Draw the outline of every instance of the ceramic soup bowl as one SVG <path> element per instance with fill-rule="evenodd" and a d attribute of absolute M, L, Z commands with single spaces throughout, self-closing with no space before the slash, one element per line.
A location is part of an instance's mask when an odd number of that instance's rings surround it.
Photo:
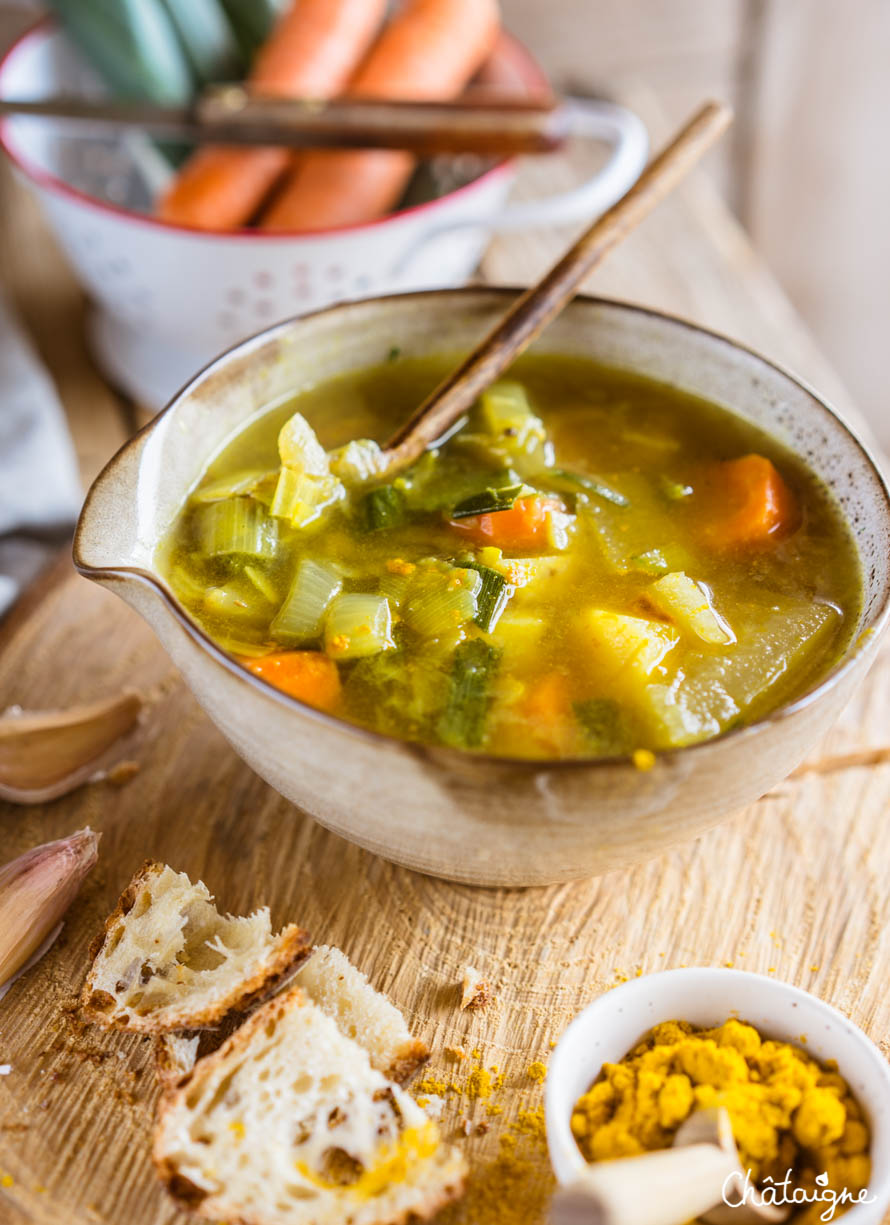
<path fill-rule="evenodd" d="M 395 344 L 407 356 L 469 349 L 503 312 L 515 290 L 467 289 L 395 296 L 343 305 L 275 326 L 230 350 L 192 380 L 161 415 L 117 453 L 90 490 L 75 537 L 74 558 L 79 571 L 120 595 L 151 624 L 204 709 L 243 758 L 280 793 L 328 828 L 392 861 L 441 877 L 483 885 L 539 885 L 591 875 L 650 857 L 756 800 L 796 767 L 836 717 L 873 660 L 878 634 L 890 616 L 890 493 L 864 444 L 812 391 L 761 358 L 725 339 L 673 318 L 614 302 L 579 297 L 547 331 L 537 351 L 581 355 L 668 382 L 731 409 L 789 445 L 829 485 L 849 522 L 860 553 L 865 588 L 860 621 L 846 656 L 813 689 L 758 722 L 699 745 L 661 754 L 652 770 L 642 773 L 626 760 L 526 762 L 407 743 L 376 734 L 319 712 L 265 685 L 215 646 L 176 601 L 157 566 L 156 549 L 212 457 L 262 408 L 332 376 L 378 364 Z"/>

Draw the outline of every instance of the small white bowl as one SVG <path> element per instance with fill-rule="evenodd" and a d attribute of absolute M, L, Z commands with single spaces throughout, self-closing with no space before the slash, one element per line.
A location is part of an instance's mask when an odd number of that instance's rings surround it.
<path fill-rule="evenodd" d="M 794 986 L 761 975 L 728 969 L 702 967 L 667 971 L 644 976 L 604 993 L 575 1018 L 559 1041 L 550 1063 L 546 1086 L 546 1121 L 549 1152 L 554 1173 L 561 1186 L 574 1182 L 587 1166 L 569 1127 L 574 1102 L 594 1083 L 604 1062 L 617 1062 L 654 1024 L 679 1018 L 701 1026 L 714 1026 L 734 1015 L 753 1024 L 760 1032 L 778 1040 L 799 1043 L 803 1034 L 807 1051 L 820 1060 L 836 1059 L 839 1071 L 866 1111 L 871 1131 L 872 1178 L 869 1187 L 870 1202 L 855 1205 L 841 1217 L 845 1225 L 878 1225 L 890 1205 L 890 1065 L 864 1033 L 832 1006 Z"/>

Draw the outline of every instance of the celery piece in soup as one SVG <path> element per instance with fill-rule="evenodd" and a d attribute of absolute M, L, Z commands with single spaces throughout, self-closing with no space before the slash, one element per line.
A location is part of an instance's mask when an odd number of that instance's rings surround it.
<path fill-rule="evenodd" d="M 395 644 L 392 635 L 392 620 L 388 600 L 384 597 L 359 593 L 345 593 L 336 597 L 327 613 L 324 629 L 325 650 L 334 659 L 343 660 L 363 657 L 393 648 Z"/>
<path fill-rule="evenodd" d="M 278 542 L 278 528 L 274 520 L 268 516 L 261 504 L 247 497 L 238 497 L 203 505 L 198 512 L 198 536 L 202 552 L 209 558 L 231 555 L 237 555 L 269 560 L 275 556 Z"/>
<path fill-rule="evenodd" d="M 339 573 L 331 566 L 304 557 L 300 562 L 290 590 L 283 604 L 271 625 L 271 634 L 274 640 L 284 645 L 300 645 L 318 638 L 321 634 L 324 617 L 331 603 L 342 589 L 343 584 Z"/>

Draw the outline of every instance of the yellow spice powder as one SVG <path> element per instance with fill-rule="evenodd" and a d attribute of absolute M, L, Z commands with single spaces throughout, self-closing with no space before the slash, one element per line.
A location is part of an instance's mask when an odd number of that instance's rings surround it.
<path fill-rule="evenodd" d="M 545 1123 L 543 1107 L 520 1108 L 516 1121 L 509 1124 L 500 1138 L 496 1158 L 477 1165 L 471 1172 L 465 1200 L 445 1210 L 437 1220 L 442 1225 L 528 1225 L 528 1221 L 544 1219 L 555 1185 L 547 1156 Z"/>
<path fill-rule="evenodd" d="M 799 1048 L 779 1041 L 764 1040 L 755 1028 L 732 1018 L 715 1029 L 697 1029 L 682 1020 L 658 1025 L 617 1064 L 604 1064 L 599 1080 L 577 1101 L 572 1118 L 572 1131 L 585 1158 L 594 1162 L 669 1147 L 680 1124 L 697 1108 L 724 1107 L 730 1117 L 743 1168 L 750 1169 L 753 1181 L 780 1180 L 792 1169 L 797 1186 L 813 1189 L 817 1175 L 828 1174 L 829 1187 L 839 1192 L 845 1187 L 854 1197 L 870 1178 L 869 1131 L 862 1110 L 846 1083 L 831 1064 L 821 1064 Z M 822 1208 L 816 1203 L 795 1221 L 815 1220 Z"/>

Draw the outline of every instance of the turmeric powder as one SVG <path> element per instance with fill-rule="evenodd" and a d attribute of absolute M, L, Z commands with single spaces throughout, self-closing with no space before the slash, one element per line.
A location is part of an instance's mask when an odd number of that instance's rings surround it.
<path fill-rule="evenodd" d="M 817 1175 L 828 1174 L 828 1186 L 838 1192 L 845 1188 L 854 1196 L 868 1185 L 870 1132 L 861 1107 L 833 1064 L 821 1064 L 801 1049 L 784 1042 L 764 1039 L 753 1026 L 731 1018 L 715 1029 L 700 1029 L 679 1020 L 656 1025 L 619 1063 L 605 1063 L 599 1078 L 576 1103 L 570 1126 L 585 1159 L 594 1162 L 669 1147 L 680 1124 L 697 1108 L 724 1107 L 729 1114 L 743 1169 L 749 1169 L 754 1182 L 781 1181 L 790 1169 L 798 1186 L 812 1188 Z M 807 1209 L 795 1221 L 814 1215 Z"/>

